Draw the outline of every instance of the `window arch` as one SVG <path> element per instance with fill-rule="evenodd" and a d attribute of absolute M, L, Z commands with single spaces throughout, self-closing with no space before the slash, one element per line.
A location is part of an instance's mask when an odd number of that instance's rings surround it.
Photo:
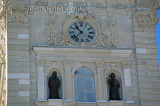
<path fill-rule="evenodd" d="M 95 92 L 94 79 L 94 75 L 93 73 L 90 69 L 83 67 L 78 69 L 75 71 L 75 91 L 76 101 L 79 102 L 95 102 Z"/>

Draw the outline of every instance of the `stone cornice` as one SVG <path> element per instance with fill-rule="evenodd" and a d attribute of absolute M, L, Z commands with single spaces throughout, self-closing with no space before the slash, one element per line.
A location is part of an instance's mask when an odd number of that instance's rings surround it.
<path fill-rule="evenodd" d="M 63 53 L 69 53 L 76 54 L 78 53 L 83 54 L 94 53 L 92 54 L 96 53 L 100 53 L 105 55 L 108 54 L 116 56 L 129 56 L 133 53 L 133 49 L 93 49 L 77 48 L 57 48 L 41 47 L 33 47 L 33 50 L 38 54 L 55 54 L 60 52 Z"/>

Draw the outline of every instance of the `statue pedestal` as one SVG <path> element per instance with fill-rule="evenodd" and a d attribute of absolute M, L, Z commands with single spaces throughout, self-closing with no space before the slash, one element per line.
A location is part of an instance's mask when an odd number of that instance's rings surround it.
<path fill-rule="evenodd" d="M 65 106 L 63 104 L 63 100 L 61 99 L 48 99 L 48 103 L 47 106 Z"/>
<path fill-rule="evenodd" d="M 124 103 L 124 101 L 118 101 L 112 100 L 110 101 L 109 102 L 109 106 L 125 106 Z"/>

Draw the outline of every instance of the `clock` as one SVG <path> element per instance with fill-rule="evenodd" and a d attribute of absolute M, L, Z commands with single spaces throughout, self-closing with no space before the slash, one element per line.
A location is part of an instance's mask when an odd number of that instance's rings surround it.
<path fill-rule="evenodd" d="M 68 34 L 67 34 L 70 39 L 75 43 L 78 44 L 80 44 L 84 42 L 84 44 L 88 44 L 92 42 L 92 40 L 93 42 L 96 36 L 96 32 L 93 26 L 89 23 L 85 22 L 82 22 L 78 21 L 80 22 L 75 22 L 70 25 L 68 29 Z"/>

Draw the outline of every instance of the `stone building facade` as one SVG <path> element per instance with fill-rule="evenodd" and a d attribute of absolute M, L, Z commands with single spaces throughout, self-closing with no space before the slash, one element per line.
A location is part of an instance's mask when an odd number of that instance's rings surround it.
<path fill-rule="evenodd" d="M 8 1 L 1 0 L 1 14 L 0 18 L 1 22 L 0 26 L 1 34 L 0 40 L 1 56 L 1 90 L 1 104 L 5 106 L 8 99 L 8 106 L 159 106 L 160 102 L 160 85 L 158 65 L 156 40 L 155 39 L 155 28 L 158 21 L 157 12 L 160 2 L 159 0 L 6 0 Z M 48 81 L 53 71 L 56 71 L 61 82 L 61 89 L 59 89 L 60 99 L 49 99 L 49 92 Z M 115 74 L 120 86 L 119 89 L 120 100 L 110 100 L 109 92 L 110 92 L 108 81 L 111 73 Z M 89 73 L 85 76 L 77 76 L 77 72 Z M 84 95 L 77 96 L 79 88 L 83 93 Z M 8 78 L 8 98 L 6 98 L 7 92 L 7 82 L 6 78 Z M 81 81 L 76 79 L 83 77 Z M 81 89 L 82 85 L 86 88 Z M 81 86 L 76 87 L 77 84 Z"/>

